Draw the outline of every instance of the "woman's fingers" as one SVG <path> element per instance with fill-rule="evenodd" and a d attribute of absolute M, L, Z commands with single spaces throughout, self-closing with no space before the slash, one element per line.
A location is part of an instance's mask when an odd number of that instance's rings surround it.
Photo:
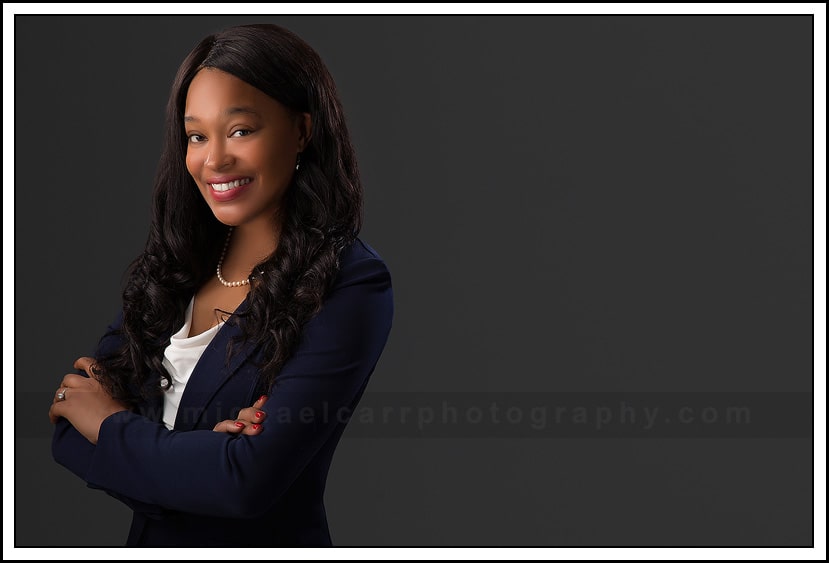
<path fill-rule="evenodd" d="M 95 359 L 91 357 L 81 357 L 74 362 L 73 367 L 89 373 L 92 377 L 88 377 L 72 373 L 64 376 L 60 384 L 54 392 L 52 405 L 49 411 L 49 418 L 51 423 L 54 424 L 65 414 L 65 406 L 64 401 L 68 401 L 73 394 L 84 393 L 100 389 L 100 384 L 94 376 L 95 363 Z"/>
<path fill-rule="evenodd" d="M 54 402 L 50 408 L 49 413 L 49 419 L 52 424 L 56 424 L 61 416 L 56 412 L 59 410 L 59 406 Z"/>
<path fill-rule="evenodd" d="M 90 382 L 90 378 L 75 374 L 66 374 L 62 380 L 59 387 L 62 388 L 83 388 L 94 384 L 94 382 Z"/>
<path fill-rule="evenodd" d="M 73 365 L 74 368 L 83 370 L 85 372 L 91 377 L 95 377 L 97 375 L 93 372 L 95 364 L 95 359 L 91 357 L 81 357 L 76 360 Z"/>
<path fill-rule="evenodd" d="M 54 393 L 52 404 L 50 407 L 48 415 L 51 423 L 55 425 L 61 416 L 60 412 L 63 406 L 61 403 L 66 400 L 70 389 L 70 385 L 79 383 L 73 378 L 81 377 L 74 374 L 68 374 L 62 379 L 61 383 Z"/>
<path fill-rule="evenodd" d="M 263 424 L 257 423 L 247 424 L 246 425 L 242 432 L 245 435 L 256 435 L 262 432 L 264 428 Z"/>
<path fill-rule="evenodd" d="M 267 397 L 263 395 L 255 401 L 252 407 L 245 408 L 240 410 L 235 421 L 237 423 L 241 422 L 245 424 L 245 434 L 251 435 L 260 432 L 262 428 L 262 423 L 266 420 L 267 414 L 260 407 L 267 401 Z"/>
<path fill-rule="evenodd" d="M 263 426 L 258 423 L 247 423 L 241 420 L 224 420 L 216 425 L 213 430 L 215 432 L 221 432 L 234 434 L 255 435 L 261 433 Z"/>
<path fill-rule="evenodd" d="M 250 424 L 260 424 L 264 421 L 266 417 L 266 413 L 258 408 L 250 407 L 241 410 L 237 416 L 237 420 L 240 420 Z"/>
<path fill-rule="evenodd" d="M 66 374 L 60 384 L 55 391 L 53 398 L 53 405 L 64 400 L 66 400 L 73 389 L 77 392 L 83 392 L 87 387 L 90 382 L 89 378 L 75 374 Z M 50 413 L 50 420 L 52 417 Z"/>
<path fill-rule="evenodd" d="M 214 427 L 213 432 L 222 432 L 226 433 L 237 434 L 241 432 L 245 428 L 245 424 L 241 423 L 237 424 L 236 420 L 225 420 L 220 422 Z"/>
<path fill-rule="evenodd" d="M 253 435 L 260 433 L 263 429 L 262 423 L 266 417 L 266 413 L 260 409 L 267 400 L 267 396 L 263 395 L 250 407 L 241 409 L 235 420 L 226 420 L 219 422 L 212 431 L 236 434 Z"/>

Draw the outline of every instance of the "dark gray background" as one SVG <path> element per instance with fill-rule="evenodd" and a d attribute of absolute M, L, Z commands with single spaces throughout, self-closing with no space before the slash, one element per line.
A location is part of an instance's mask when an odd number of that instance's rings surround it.
<path fill-rule="evenodd" d="M 237 23 L 272 22 L 292 29 L 318 50 L 337 82 L 361 165 L 367 199 L 363 238 L 384 257 L 393 275 L 396 313 L 392 335 L 367 391 L 812 391 L 813 353 L 812 18 L 808 16 L 119 16 L 16 17 L 15 22 L 15 141 L 16 416 L 27 424 L 15 440 L 16 546 L 124 544 L 130 511 L 100 491 L 91 490 L 50 458 L 47 409 L 55 387 L 74 359 L 89 352 L 119 307 L 122 272 L 143 246 L 148 227 L 151 183 L 160 148 L 163 112 L 174 70 L 202 36 Z M 344 435 L 332 467 L 325 499 L 335 545 L 806 545 L 812 542 L 812 444 L 810 439 L 366 439 Z"/>

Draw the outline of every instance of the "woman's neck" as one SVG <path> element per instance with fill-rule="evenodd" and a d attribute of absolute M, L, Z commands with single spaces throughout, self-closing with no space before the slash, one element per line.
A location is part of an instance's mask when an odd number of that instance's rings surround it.
<path fill-rule="evenodd" d="M 275 225 L 273 221 L 255 223 L 247 223 L 234 228 L 222 262 L 222 276 L 228 280 L 236 280 L 245 279 L 253 270 L 255 265 L 263 261 L 275 251 L 278 245 L 282 225 Z"/>

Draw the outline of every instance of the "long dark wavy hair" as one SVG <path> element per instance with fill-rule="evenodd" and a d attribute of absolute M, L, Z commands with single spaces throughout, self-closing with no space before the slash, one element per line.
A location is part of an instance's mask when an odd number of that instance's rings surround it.
<path fill-rule="evenodd" d="M 193 77 L 203 68 L 216 68 L 243 80 L 295 112 L 310 112 L 312 123 L 311 136 L 301 156 L 301 166 L 285 194 L 280 215 L 282 222 L 277 251 L 254 267 L 247 310 L 231 316 L 227 322 L 241 324 L 242 334 L 227 347 L 226 362 L 237 344 L 247 340 L 263 350 L 259 388 L 269 389 L 285 361 L 295 350 L 304 325 L 319 311 L 340 267 L 340 252 L 354 241 L 361 228 L 363 194 L 356 157 L 333 79 L 318 54 L 297 35 L 276 25 L 256 24 L 233 27 L 203 39 L 188 55 L 177 72 L 166 109 L 165 140 L 154 183 L 150 230 L 143 252 L 128 266 L 123 294 L 123 345 L 112 354 L 95 360 L 94 372 L 106 390 L 116 399 L 133 407 L 161 390 L 159 374 L 171 385 L 171 378 L 161 363 L 172 333 L 183 325 L 186 309 L 193 294 L 213 276 L 229 229 L 216 219 L 187 170 L 185 160 L 187 141 L 183 119 L 186 96 Z"/>

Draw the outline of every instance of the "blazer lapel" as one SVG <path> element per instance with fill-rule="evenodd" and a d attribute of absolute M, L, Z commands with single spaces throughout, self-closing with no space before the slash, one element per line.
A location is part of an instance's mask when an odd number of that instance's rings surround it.
<path fill-rule="evenodd" d="M 256 348 L 252 343 L 246 342 L 236 344 L 228 365 L 225 365 L 226 349 L 231 339 L 243 331 L 237 325 L 231 325 L 228 320 L 219 330 L 200 357 L 187 383 L 180 402 L 174 426 L 174 430 L 191 430 L 197 425 L 205 409 L 222 386 L 235 372 Z M 249 295 L 232 314 L 234 315 L 247 309 L 249 305 Z"/>

